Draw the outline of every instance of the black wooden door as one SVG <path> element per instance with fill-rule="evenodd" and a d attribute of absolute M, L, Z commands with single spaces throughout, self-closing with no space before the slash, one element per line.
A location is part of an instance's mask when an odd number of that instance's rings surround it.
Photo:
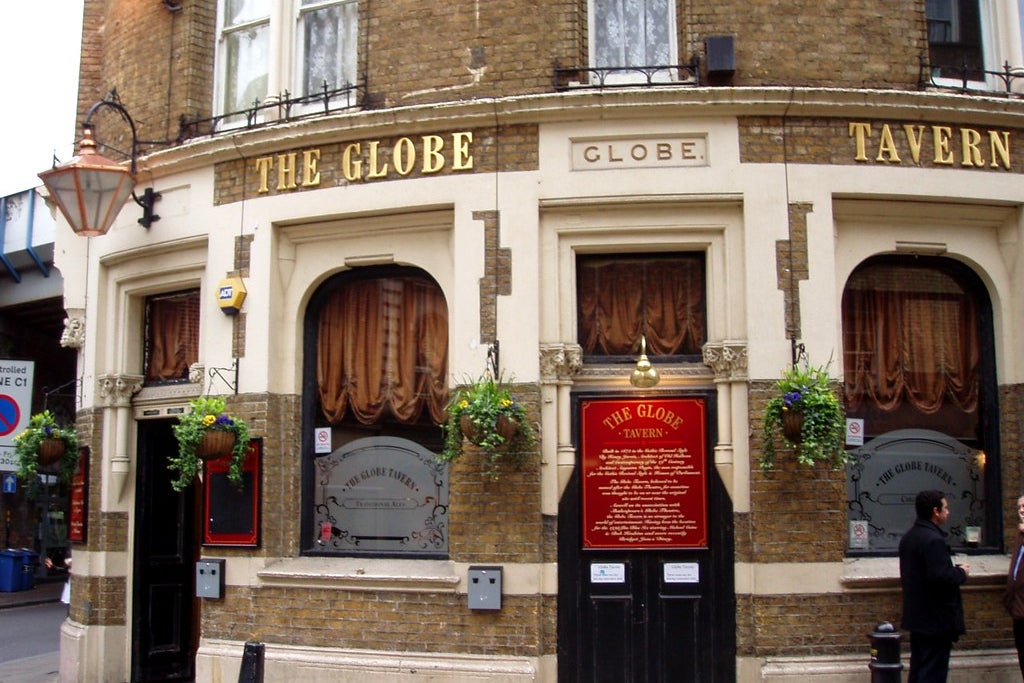
<path fill-rule="evenodd" d="M 708 409 L 706 429 L 709 437 L 706 458 L 709 534 L 707 547 L 684 549 L 598 550 L 583 547 L 581 528 L 581 469 L 578 465 L 561 499 L 559 511 L 559 681 L 563 683 L 650 683 L 729 682 L 735 680 L 735 613 L 733 521 L 731 503 L 712 462 L 714 411 Z M 712 408 L 712 396 L 703 397 Z"/>
<path fill-rule="evenodd" d="M 706 589 L 711 578 L 704 573 L 710 569 L 708 560 L 692 554 L 644 552 L 595 556 L 584 554 L 578 579 L 581 590 L 579 645 L 577 675 L 572 680 L 614 683 L 635 682 L 673 682 L 713 680 L 715 650 L 714 645 L 712 598 Z"/>
<path fill-rule="evenodd" d="M 173 421 L 140 421 L 137 458 L 135 550 L 133 567 L 132 654 L 132 682 L 137 683 L 152 681 L 188 681 L 194 678 L 194 570 L 197 540 L 194 486 L 179 494 L 170 487 L 171 476 L 166 466 L 167 457 L 178 449 L 172 430 Z"/>

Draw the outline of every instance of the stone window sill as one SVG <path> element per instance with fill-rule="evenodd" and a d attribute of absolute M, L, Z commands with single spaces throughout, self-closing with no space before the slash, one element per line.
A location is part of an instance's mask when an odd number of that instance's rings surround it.
<path fill-rule="evenodd" d="M 446 592 L 455 593 L 460 581 L 451 562 L 444 560 L 414 560 L 371 558 L 346 558 L 300 557 L 279 560 L 258 571 L 258 576 L 264 586 L 286 586 L 343 590 L 419 592 L 430 593 Z"/>
<path fill-rule="evenodd" d="M 895 556 L 882 558 L 849 558 L 845 560 L 841 582 L 844 588 L 852 590 L 891 590 L 900 588 L 899 561 Z M 1005 584 L 1009 558 L 1005 555 L 955 555 L 954 563 L 970 565 L 970 571 L 965 589 Z"/>

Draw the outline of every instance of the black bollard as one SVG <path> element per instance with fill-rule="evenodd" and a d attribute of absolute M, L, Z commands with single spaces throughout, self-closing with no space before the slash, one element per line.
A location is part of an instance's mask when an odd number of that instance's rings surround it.
<path fill-rule="evenodd" d="M 900 657 L 900 645 L 901 635 L 890 622 L 881 622 L 869 636 L 871 645 L 871 660 L 869 665 L 872 683 L 900 683 L 903 666 Z"/>
<path fill-rule="evenodd" d="M 264 658 L 265 646 L 263 643 L 252 641 L 247 641 L 245 645 L 238 679 L 238 683 L 263 683 L 264 679 Z"/>

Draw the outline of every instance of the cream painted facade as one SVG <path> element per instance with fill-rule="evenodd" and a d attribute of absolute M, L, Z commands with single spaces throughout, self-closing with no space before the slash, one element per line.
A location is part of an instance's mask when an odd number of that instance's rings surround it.
<path fill-rule="evenodd" d="M 781 117 L 783 138 L 786 117 L 924 121 L 1024 130 L 1024 114 L 993 98 L 963 99 L 930 93 L 889 93 L 872 98 L 843 90 L 739 89 L 639 90 L 514 98 L 336 116 L 192 142 L 143 159 L 142 183 L 160 192 L 159 221 L 147 230 L 136 225 L 137 209 L 130 202 L 108 236 L 86 240 L 59 225 L 55 260 L 64 276 L 66 310 L 85 320 L 86 340 L 79 358 L 84 408 L 102 408 L 103 432 L 92 465 L 102 470 L 101 508 L 127 514 L 129 552 L 75 552 L 75 581 L 124 576 L 131 594 L 136 429 L 143 406 L 174 406 L 199 393 L 227 391 L 205 371 L 200 382 L 171 389 L 132 387 L 141 365 L 142 299 L 149 294 L 199 286 L 202 292 L 200 364 L 206 369 L 232 367 L 232 321 L 216 307 L 216 285 L 232 268 L 236 237 L 252 237 L 238 393 L 302 394 L 303 316 L 313 291 L 331 275 L 348 268 L 391 263 L 420 267 L 438 282 L 449 304 L 450 376 L 474 375 L 486 362 L 486 347 L 479 342 L 483 231 L 473 212 L 496 211 L 501 217 L 501 247 L 511 251 L 512 294 L 496 299 L 502 366 L 521 382 L 541 384 L 541 513 L 554 518 L 576 462 L 570 392 L 584 390 L 631 391 L 626 367 L 582 364 L 576 339 L 575 258 L 578 254 L 699 251 L 707 255 L 707 346 L 726 357 L 719 363 L 660 366 L 663 389 L 714 391 L 718 398 L 714 463 L 738 516 L 752 511 L 749 379 L 773 379 L 791 360 L 775 257 L 777 241 L 788 239 L 790 204 L 806 203 L 809 278 L 798 283 L 803 342 L 816 362 L 843 356 L 839 302 L 849 273 L 869 256 L 890 253 L 940 253 L 967 264 L 983 279 L 992 301 L 999 384 L 1024 384 L 1021 174 L 873 162 L 835 164 L 783 163 L 741 163 L 739 117 Z M 250 196 L 240 201 L 214 206 L 215 163 L 349 141 L 495 124 L 538 124 L 538 170 L 421 177 Z M 345 681 L 555 681 L 557 655 L 497 657 L 268 644 L 266 680 Z M 423 591 L 465 595 L 467 562 L 301 557 L 297 549 L 287 556 L 226 554 L 228 587 L 303 586 L 328 591 Z M 735 563 L 736 596 L 886 592 L 899 601 L 896 558 L 817 563 Z M 69 619 L 62 631 L 62 680 L 127 681 L 131 659 L 130 625 L 84 625 Z M 862 653 L 841 656 L 762 657 L 737 654 L 737 681 L 860 681 L 867 675 L 867 635 Z M 636 144 L 688 139 L 703 157 L 667 164 L 587 167 L 586 145 L 630 151 Z M 954 680 L 1015 680 L 1013 650 L 955 650 Z M 505 595 L 558 596 L 557 562 L 505 564 Z M 196 680 L 234 680 L 244 643 L 200 636 Z M 1005 556 L 972 557 L 974 580 L 996 584 L 1005 572 Z M 267 483 L 262 514 L 274 514 L 278 483 Z M 852 161 L 856 143 L 849 137 L 835 153 Z"/>

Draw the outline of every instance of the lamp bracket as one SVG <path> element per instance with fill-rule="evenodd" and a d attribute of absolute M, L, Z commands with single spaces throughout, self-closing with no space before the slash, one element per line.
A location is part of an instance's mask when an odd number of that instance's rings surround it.
<path fill-rule="evenodd" d="M 114 109 L 128 125 L 131 131 L 130 170 L 132 176 L 136 176 L 138 172 L 138 166 L 137 162 L 140 146 L 166 146 L 172 144 L 174 140 L 142 141 L 138 139 L 135 123 L 131 116 L 121 101 L 115 87 L 105 97 L 91 106 L 86 115 L 83 125 L 83 129 L 88 128 L 95 132 L 95 125 L 92 121 L 93 116 L 101 109 L 106 108 Z M 143 193 L 141 199 L 133 190 L 131 194 L 133 199 L 143 210 L 143 216 L 137 222 L 144 227 L 148 228 L 160 218 L 153 210 L 155 202 L 161 198 L 161 194 L 156 192 L 151 188 L 147 188 Z"/>
<path fill-rule="evenodd" d="M 498 340 L 494 340 L 492 343 L 488 344 L 487 359 L 487 369 L 493 378 L 498 379 L 500 376 L 500 344 Z"/>
<path fill-rule="evenodd" d="M 807 361 L 805 346 L 802 342 L 798 342 L 795 338 L 791 338 L 791 350 L 792 366 L 796 366 L 802 360 Z"/>
<path fill-rule="evenodd" d="M 68 397 L 73 396 L 76 400 L 76 406 L 81 406 L 83 401 L 82 392 L 82 388 L 80 382 L 80 378 L 76 378 L 52 388 L 45 386 L 41 389 L 43 396 L 43 406 L 44 410 L 48 409 L 48 402 L 51 397 Z M 70 387 L 74 387 L 74 391 L 70 393 L 61 392 Z"/>
<path fill-rule="evenodd" d="M 211 380 L 216 378 L 223 382 L 236 396 L 238 393 L 239 367 L 239 358 L 234 358 L 231 367 L 212 367 L 208 369 L 208 373 Z M 233 381 L 225 377 L 225 372 L 233 372 L 234 376 Z"/>

